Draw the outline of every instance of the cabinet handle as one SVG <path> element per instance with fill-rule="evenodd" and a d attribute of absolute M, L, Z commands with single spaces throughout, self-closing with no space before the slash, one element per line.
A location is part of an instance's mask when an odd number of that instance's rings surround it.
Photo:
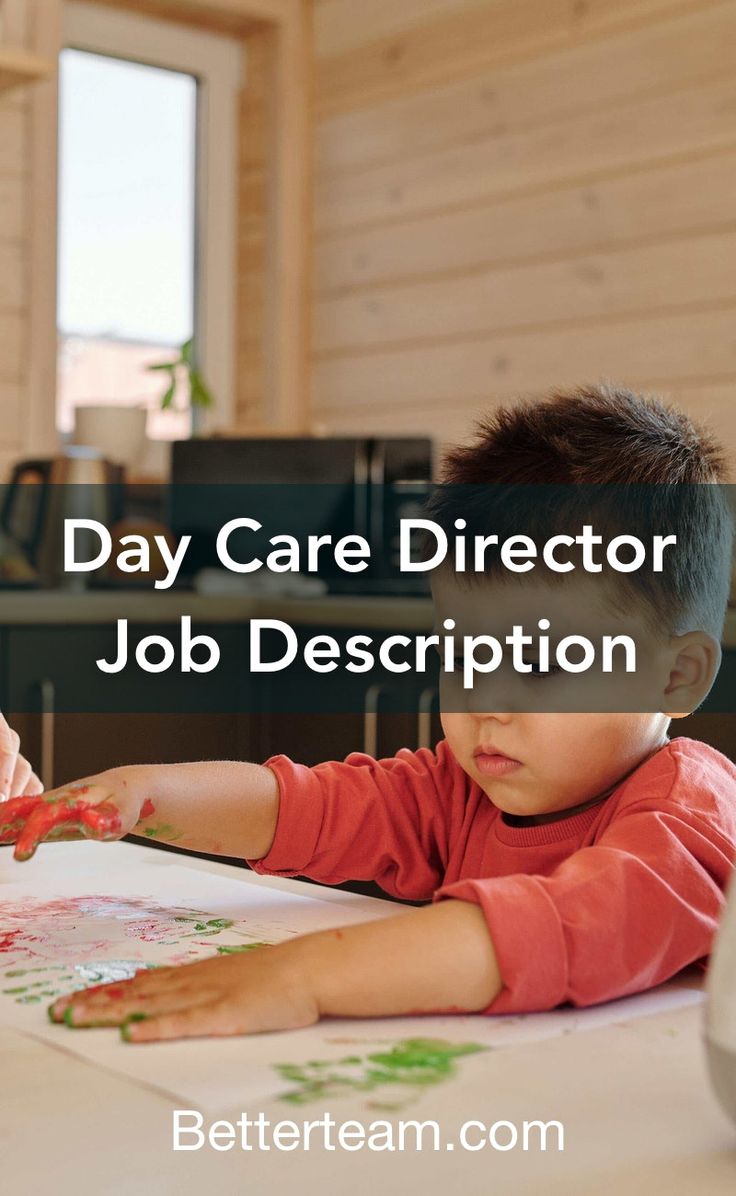
<path fill-rule="evenodd" d="M 54 747 L 55 725 L 55 687 L 52 679 L 46 678 L 40 682 L 39 687 L 41 699 L 41 748 L 40 779 L 45 789 L 52 789 L 54 781 Z"/>
<path fill-rule="evenodd" d="M 419 696 L 417 719 L 417 748 L 430 748 L 432 735 L 432 708 L 439 691 L 434 685 L 424 689 Z"/>
<path fill-rule="evenodd" d="M 378 710 L 380 698 L 384 687 L 376 682 L 367 688 L 365 695 L 364 704 L 363 731 L 363 753 L 373 757 L 377 757 L 378 741 Z"/>

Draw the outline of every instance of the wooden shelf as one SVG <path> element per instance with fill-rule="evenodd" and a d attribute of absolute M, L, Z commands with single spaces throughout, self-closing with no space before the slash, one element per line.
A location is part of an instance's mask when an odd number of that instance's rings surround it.
<path fill-rule="evenodd" d="M 54 64 L 50 61 L 17 49 L 0 45 L 0 92 L 5 91 L 50 77 L 54 70 Z"/>

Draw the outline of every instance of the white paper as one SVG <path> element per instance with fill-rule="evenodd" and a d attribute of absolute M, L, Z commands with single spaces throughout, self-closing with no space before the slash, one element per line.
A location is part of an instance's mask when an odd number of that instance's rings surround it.
<path fill-rule="evenodd" d="M 281 1073 L 280 1065 L 303 1066 L 315 1060 L 333 1063 L 332 1073 L 339 1078 L 326 1085 L 321 1102 L 352 1090 L 366 1071 L 366 1057 L 411 1039 L 437 1039 L 452 1044 L 474 1044 L 489 1049 L 536 1041 L 680 1007 L 701 1000 L 700 978 L 691 972 L 649 993 L 583 1010 L 563 1009 L 541 1014 L 494 1017 L 458 1016 L 326 1021 L 306 1030 L 231 1039 L 205 1039 L 143 1045 L 125 1044 L 115 1029 L 75 1029 L 49 1023 L 45 1009 L 55 996 L 81 986 L 131 975 L 137 968 L 207 958 L 228 947 L 277 942 L 296 934 L 356 922 L 401 911 L 399 907 L 305 896 L 301 885 L 285 892 L 284 885 L 214 874 L 193 867 L 147 863 L 137 853 L 126 867 L 49 876 L 35 870 L 31 881 L 6 881 L 0 889 L 0 1023 L 171 1095 L 179 1107 L 211 1112 L 255 1108 L 295 1090 L 295 1084 Z M 411 1100 L 411 1086 L 397 1085 L 390 1093 L 366 1094 L 366 1100 Z M 460 1078 L 463 1068 L 482 1066 L 487 1056 L 479 1054 L 457 1060 L 454 1072 Z"/>

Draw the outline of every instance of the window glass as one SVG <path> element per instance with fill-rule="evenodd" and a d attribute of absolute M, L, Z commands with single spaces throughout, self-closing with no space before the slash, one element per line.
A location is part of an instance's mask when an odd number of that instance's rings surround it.
<path fill-rule="evenodd" d="M 158 413 L 158 401 L 165 387 L 162 374 L 147 372 L 147 365 L 178 356 L 179 347 L 193 335 L 195 299 L 195 229 L 197 82 L 192 75 L 78 50 L 65 49 L 60 62 L 59 255 L 58 311 L 59 361 L 58 429 L 72 431 L 75 405 L 143 401 L 150 409 L 148 435 L 168 438 L 189 434 L 189 413 Z"/>

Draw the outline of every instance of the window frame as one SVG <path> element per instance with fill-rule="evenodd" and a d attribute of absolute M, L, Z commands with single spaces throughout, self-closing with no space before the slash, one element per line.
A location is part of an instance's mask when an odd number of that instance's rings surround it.
<path fill-rule="evenodd" d="M 238 96 L 243 84 L 244 45 L 237 39 L 156 19 L 152 17 L 75 0 L 64 5 L 61 46 L 194 75 L 198 84 L 195 215 L 194 332 L 199 364 L 217 400 L 211 411 L 194 413 L 196 430 L 212 431 L 231 426 L 234 414 L 234 375 L 236 332 L 237 190 Z"/>

